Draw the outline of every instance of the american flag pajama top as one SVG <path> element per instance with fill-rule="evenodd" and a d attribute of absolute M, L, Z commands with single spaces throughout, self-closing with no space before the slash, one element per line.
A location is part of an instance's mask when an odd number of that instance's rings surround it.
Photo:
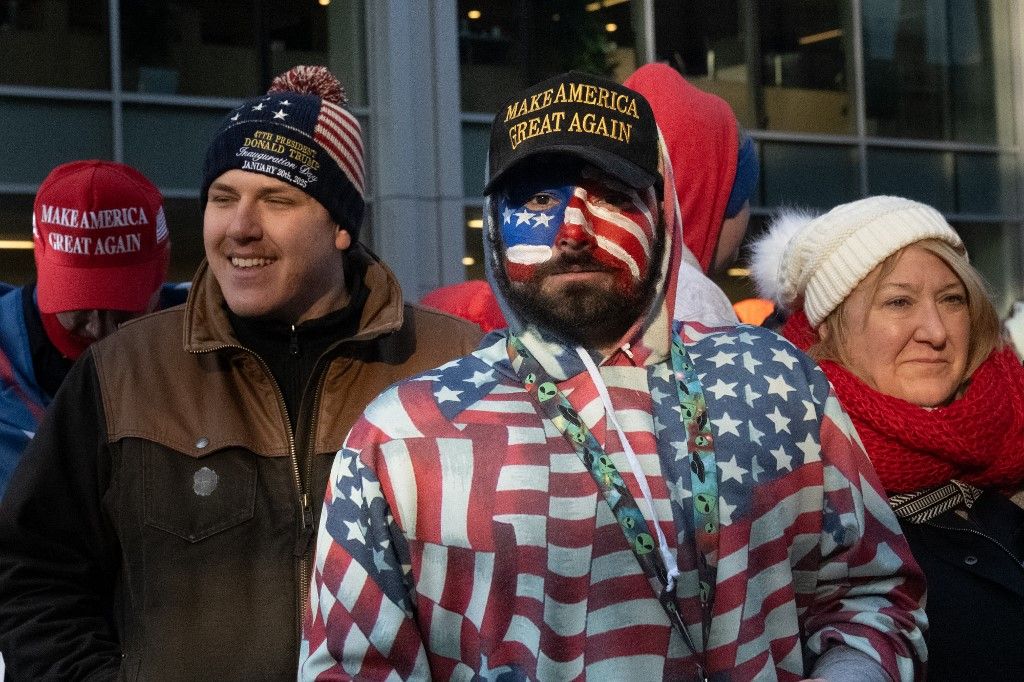
<path fill-rule="evenodd" d="M 672 628 L 594 481 L 564 437 L 530 400 L 509 362 L 505 336 L 492 333 L 476 353 L 392 387 L 369 406 L 338 454 L 326 493 L 298 675 L 303 680 L 370 679 L 685 680 L 694 671 L 682 639 Z M 689 324 L 681 332 L 704 386 L 715 443 L 720 521 L 712 628 L 705 650 L 713 679 L 800 680 L 829 647 L 845 646 L 869 655 L 895 680 L 920 679 L 924 648 L 923 581 L 848 418 L 816 365 L 779 336 L 759 328 L 745 326 L 711 329 Z M 649 480 L 655 511 L 682 573 L 675 595 L 693 640 L 702 643 L 689 477 L 670 357 L 641 357 L 625 348 L 599 366 L 618 419 Z M 559 382 L 559 387 L 609 453 L 651 524 L 648 509 L 594 384 L 585 371 Z"/>

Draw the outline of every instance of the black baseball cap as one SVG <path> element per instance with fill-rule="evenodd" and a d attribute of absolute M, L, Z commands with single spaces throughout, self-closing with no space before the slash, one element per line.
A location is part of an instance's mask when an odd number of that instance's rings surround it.
<path fill-rule="evenodd" d="M 658 169 L 658 131 L 651 106 L 641 94 L 614 81 L 589 74 L 573 71 L 550 78 L 522 91 L 501 106 L 492 124 L 489 157 L 489 177 L 484 193 L 489 195 L 513 167 L 534 156 L 563 153 L 583 159 L 637 190 L 652 186 L 661 191 L 661 176 Z"/>

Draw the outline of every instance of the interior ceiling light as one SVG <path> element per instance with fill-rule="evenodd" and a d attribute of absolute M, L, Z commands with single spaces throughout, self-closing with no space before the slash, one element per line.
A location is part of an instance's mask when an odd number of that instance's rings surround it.
<path fill-rule="evenodd" d="M 749 268 L 735 267 L 727 269 L 726 274 L 731 277 L 749 277 L 750 273 Z"/>
<path fill-rule="evenodd" d="M 467 220 L 467 227 L 475 229 L 482 229 L 483 225 L 483 221 L 481 217 Z"/>
<path fill-rule="evenodd" d="M 589 12 L 599 11 L 600 9 L 611 7 L 631 1 L 629 0 L 598 0 L 600 1 L 591 2 L 585 5 L 585 10 Z"/>
<path fill-rule="evenodd" d="M 476 20 L 481 18 L 482 14 L 480 10 L 473 9 L 467 12 L 467 17 L 471 20 Z"/>
<path fill-rule="evenodd" d="M 32 240 L 0 240 L 0 249 L 7 250 L 32 250 L 34 245 Z"/>
<path fill-rule="evenodd" d="M 472 257 L 471 256 L 467 256 L 462 259 L 462 261 L 463 265 L 467 266 L 471 266 L 475 264 L 476 260 Z"/>
<path fill-rule="evenodd" d="M 805 36 L 798 38 L 798 44 L 803 45 L 807 45 L 833 39 L 840 38 L 843 34 L 841 29 L 835 29 Z"/>
<path fill-rule="evenodd" d="M 327 6 L 330 4 L 331 0 L 318 0 L 318 4 L 321 6 Z"/>
<path fill-rule="evenodd" d="M 607 23 L 605 26 L 605 30 L 610 33 L 617 31 L 618 27 L 617 24 L 613 23 Z"/>

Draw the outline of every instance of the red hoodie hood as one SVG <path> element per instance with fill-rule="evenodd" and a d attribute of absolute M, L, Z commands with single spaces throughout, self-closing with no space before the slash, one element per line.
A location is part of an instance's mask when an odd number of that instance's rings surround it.
<path fill-rule="evenodd" d="M 698 260 L 706 273 L 712 264 L 732 186 L 736 175 L 739 140 L 739 127 L 731 107 L 719 97 L 703 92 L 689 83 L 675 70 L 667 65 L 654 63 L 641 66 L 623 84 L 642 94 L 649 101 L 665 141 L 675 176 L 675 187 L 679 202 L 683 226 L 683 241 Z"/>

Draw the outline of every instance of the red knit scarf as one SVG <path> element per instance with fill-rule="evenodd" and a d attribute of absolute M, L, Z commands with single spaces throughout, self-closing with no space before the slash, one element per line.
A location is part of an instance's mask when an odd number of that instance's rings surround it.
<path fill-rule="evenodd" d="M 1008 492 L 1019 489 L 1024 480 L 1024 367 L 1009 348 L 992 353 L 973 374 L 965 394 L 947 406 L 928 410 L 874 390 L 836 362 L 823 360 L 819 364 L 830 380 L 840 401 L 850 416 L 887 493 L 911 492 L 942 484 L 955 479 L 983 488 L 994 487 Z M 789 320 L 783 330 L 785 336 L 804 349 L 808 347 L 808 331 L 814 339 L 806 320 Z"/>

